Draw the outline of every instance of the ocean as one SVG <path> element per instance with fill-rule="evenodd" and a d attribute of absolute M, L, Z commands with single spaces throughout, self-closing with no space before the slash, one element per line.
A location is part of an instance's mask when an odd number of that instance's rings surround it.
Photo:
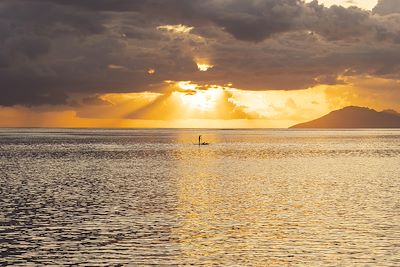
<path fill-rule="evenodd" d="M 400 130 L 379 129 L 369 130 L 306 130 L 120 129 L 0 129 L 0 265 L 24 266 L 31 265 L 142 266 L 400 266 Z M 196 146 L 200 133 L 209 146 Z"/>

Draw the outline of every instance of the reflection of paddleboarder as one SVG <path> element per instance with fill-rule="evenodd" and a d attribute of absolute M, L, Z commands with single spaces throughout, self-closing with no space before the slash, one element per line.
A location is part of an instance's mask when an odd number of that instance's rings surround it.
<path fill-rule="evenodd" d="M 198 144 L 201 145 L 201 135 L 199 135 L 198 140 Z"/>

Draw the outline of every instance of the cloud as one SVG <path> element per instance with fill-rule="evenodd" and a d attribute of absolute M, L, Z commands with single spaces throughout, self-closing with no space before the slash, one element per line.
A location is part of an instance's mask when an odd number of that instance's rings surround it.
<path fill-rule="evenodd" d="M 374 13 L 381 15 L 389 15 L 391 14 L 400 13 L 400 2 L 397 0 L 379 0 L 378 4 L 376 6 L 373 10 Z"/>
<path fill-rule="evenodd" d="M 347 8 L 338 6 L 324 7 L 316 1 L 309 3 L 296 0 L 230 0 L 226 1 L 212 0 L 144 0 L 140 1 L 122 0 L 83 0 L 79 1 L 61 0 L 3 0 L 0 4 L 0 105 L 7 106 L 19 105 L 32 106 L 49 104 L 58 105 L 72 105 L 78 97 L 90 99 L 100 94 L 150 91 L 159 93 L 165 85 L 164 80 L 189 80 L 202 85 L 233 83 L 235 87 L 247 90 L 291 90 L 308 88 L 320 84 L 343 84 L 341 76 L 370 75 L 395 80 L 400 78 L 400 33 L 397 28 L 400 23 L 400 13 L 395 13 L 398 1 L 380 1 L 372 13 L 355 7 Z"/>
<path fill-rule="evenodd" d="M 85 0 L 79 1 L 56 0 L 48 2 L 83 8 L 87 10 L 97 11 L 134 12 L 152 18 L 153 22 L 168 24 L 160 27 L 171 30 L 174 22 L 183 29 L 192 30 L 194 26 L 215 25 L 239 40 L 254 42 L 259 42 L 276 34 L 300 30 L 310 30 L 315 31 L 329 39 L 342 39 L 346 37 L 358 37 L 371 32 L 368 27 L 376 28 L 382 26 L 379 21 L 371 16 L 370 12 L 356 7 L 347 8 L 335 5 L 329 8 L 319 4 L 316 0 L 308 3 L 298 0 L 231 0 L 227 1 L 211 0 L 192 0 L 188 1 L 168 0 L 144 0 L 140 1 L 118 0 Z M 392 12 L 397 12 L 399 2 L 395 0 L 384 0 L 379 2 L 375 8 L 376 14 L 380 10 L 386 10 Z M 186 26 L 181 23 L 185 23 L 192 26 Z"/>

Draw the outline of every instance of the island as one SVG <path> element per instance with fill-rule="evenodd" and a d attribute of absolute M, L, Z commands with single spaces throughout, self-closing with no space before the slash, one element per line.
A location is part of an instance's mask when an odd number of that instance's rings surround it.
<path fill-rule="evenodd" d="M 365 107 L 349 106 L 342 109 L 333 111 L 326 115 L 317 119 L 308 122 L 297 124 L 289 128 L 400 128 L 400 113 L 393 110 L 386 110 L 379 112 L 375 110 Z"/>

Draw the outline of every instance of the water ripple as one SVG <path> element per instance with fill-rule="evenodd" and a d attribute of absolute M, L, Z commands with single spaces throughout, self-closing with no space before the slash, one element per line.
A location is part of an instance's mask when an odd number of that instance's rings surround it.
<path fill-rule="evenodd" d="M 400 130 L 318 131 L 205 130 L 204 137 L 213 144 L 207 147 L 192 146 L 198 130 L 124 130 L 2 129 L 0 133 L 0 265 L 24 266 L 28 265 L 141 266 L 157 265 L 202 266 L 400 266 L 400 168 Z"/>

